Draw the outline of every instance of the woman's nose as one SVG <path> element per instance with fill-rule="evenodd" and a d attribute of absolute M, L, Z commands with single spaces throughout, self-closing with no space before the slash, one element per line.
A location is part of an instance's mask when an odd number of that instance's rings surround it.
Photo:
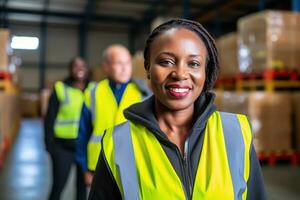
<path fill-rule="evenodd" d="M 172 70 L 171 77 L 178 80 L 186 80 L 188 77 L 188 73 L 185 69 L 184 66 L 178 66 L 177 68 L 176 66 L 176 70 L 175 68 L 173 72 Z"/>

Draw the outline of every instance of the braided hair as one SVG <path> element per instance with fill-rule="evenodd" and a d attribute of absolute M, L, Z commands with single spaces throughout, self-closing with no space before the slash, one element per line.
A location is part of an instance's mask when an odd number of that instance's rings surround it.
<path fill-rule="evenodd" d="M 203 90 L 205 92 L 209 91 L 213 86 L 217 78 L 219 70 L 218 54 L 214 39 L 212 37 L 203 26 L 199 23 L 191 20 L 183 19 L 173 19 L 162 24 L 155 28 L 152 32 L 148 37 L 144 51 L 144 68 L 148 71 L 150 67 L 150 51 L 151 45 L 155 39 L 157 37 L 167 31 L 174 28 L 184 28 L 189 30 L 197 34 L 205 44 L 208 54 L 206 65 L 206 77 L 205 84 Z"/>

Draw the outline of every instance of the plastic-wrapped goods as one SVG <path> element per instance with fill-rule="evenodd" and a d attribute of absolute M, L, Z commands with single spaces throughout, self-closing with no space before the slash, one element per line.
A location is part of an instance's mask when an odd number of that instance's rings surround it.
<path fill-rule="evenodd" d="M 220 111 L 229 112 L 241 114 L 248 115 L 248 105 L 249 93 L 247 92 L 232 92 L 227 91 L 223 92 L 223 97 L 221 101 Z"/>
<path fill-rule="evenodd" d="M 3 147 L 4 143 L 4 132 L 3 128 L 4 124 L 4 105 L 5 107 L 4 100 L 4 93 L 2 92 L 0 92 L 0 155 L 2 152 L 2 150 L 4 146 Z"/>
<path fill-rule="evenodd" d="M 300 70 L 299 62 L 300 64 L 300 14 L 286 11 L 266 11 L 251 15 L 241 18 L 238 22 L 239 44 L 238 56 L 240 72 L 257 72 L 259 73 L 267 69 L 286 69 L 291 70 L 296 69 Z"/>
<path fill-rule="evenodd" d="M 219 54 L 220 70 L 220 75 L 225 77 L 229 77 L 233 76 L 239 72 L 238 53 L 238 44 L 237 33 L 233 32 L 232 32 L 221 37 L 216 40 L 216 43 Z"/>
<path fill-rule="evenodd" d="M 133 67 L 133 78 L 138 79 L 147 80 L 146 73 L 144 66 L 144 63 L 143 52 L 139 51 L 138 52 L 137 51 L 133 57 L 132 61 Z"/>
<path fill-rule="evenodd" d="M 1 101 L 1 108 L 0 106 L 1 112 L 1 128 L 0 133 L 1 131 L 4 137 L 4 138 L 8 138 L 12 139 L 14 134 L 16 133 L 16 129 L 18 128 L 20 120 L 20 108 L 19 95 L 15 94 L 2 93 L 0 97 Z"/>
<path fill-rule="evenodd" d="M 9 61 L 8 50 L 9 44 L 9 40 L 10 34 L 8 30 L 6 29 L 0 29 L 0 71 L 8 71 Z"/>
<path fill-rule="evenodd" d="M 21 112 L 23 117 L 39 117 L 40 115 L 40 95 L 37 93 L 23 93 L 21 97 L 21 103 L 22 107 L 21 108 Z"/>
<path fill-rule="evenodd" d="M 293 104 L 294 120 L 294 124 L 295 132 L 294 130 L 295 135 L 294 140 L 295 138 L 295 146 L 297 151 L 300 151 L 300 93 L 294 93 L 292 97 L 293 99 Z"/>
<path fill-rule="evenodd" d="M 278 152 L 292 149 L 291 142 L 291 128 L 292 124 L 291 119 L 291 94 L 286 92 L 277 93 L 259 92 L 251 92 L 249 96 L 249 115 L 253 131 L 254 138 L 253 143 L 257 152 Z"/>
<path fill-rule="evenodd" d="M 221 110 L 223 110 L 222 107 L 223 96 L 224 94 L 223 95 L 224 91 L 222 90 L 214 90 L 213 92 L 215 95 L 214 103 L 217 108 L 217 110 L 223 111 Z"/>

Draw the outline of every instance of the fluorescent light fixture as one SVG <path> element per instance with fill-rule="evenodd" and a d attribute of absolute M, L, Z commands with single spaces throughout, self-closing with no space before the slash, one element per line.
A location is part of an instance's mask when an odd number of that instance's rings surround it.
<path fill-rule="evenodd" d="M 16 49 L 34 50 L 36 50 L 38 48 L 39 44 L 39 38 L 35 37 L 19 36 L 14 36 L 12 37 L 11 48 Z"/>

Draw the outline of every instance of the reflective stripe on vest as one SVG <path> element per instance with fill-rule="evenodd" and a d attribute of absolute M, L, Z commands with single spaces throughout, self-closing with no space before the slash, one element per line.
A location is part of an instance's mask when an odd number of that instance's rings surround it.
<path fill-rule="evenodd" d="M 185 199 L 187 198 L 182 184 L 178 176 L 163 149 L 153 133 L 144 127 L 130 122 L 125 123 L 107 131 L 103 141 L 104 154 L 111 171 L 125 200 L 134 199 Z M 247 118 L 242 115 L 237 115 L 226 113 L 214 112 L 209 119 L 205 130 L 202 150 L 201 152 L 192 195 L 192 199 L 217 199 L 234 200 L 246 199 L 247 193 L 247 182 L 249 177 L 251 136 L 251 130 Z"/>
<path fill-rule="evenodd" d="M 122 123 L 126 121 L 126 120 L 123 114 L 124 109 L 135 103 L 140 102 L 142 98 L 141 93 L 134 83 L 129 83 L 126 88 L 124 92 L 121 100 L 119 106 L 117 103 L 113 93 L 109 85 L 109 81 L 106 79 L 101 81 L 97 86 L 90 91 L 90 103 L 89 107 L 91 111 L 92 115 L 93 123 L 93 132 L 88 144 L 88 170 L 94 171 L 96 167 L 101 148 L 101 138 L 105 130 L 114 126 Z"/>
<path fill-rule="evenodd" d="M 54 129 L 55 137 L 59 138 L 68 139 L 76 139 L 78 135 L 79 122 L 83 100 L 83 93 L 81 90 L 66 85 L 62 82 L 60 81 L 55 84 L 55 91 L 60 104 L 57 116 L 55 122 Z"/>

